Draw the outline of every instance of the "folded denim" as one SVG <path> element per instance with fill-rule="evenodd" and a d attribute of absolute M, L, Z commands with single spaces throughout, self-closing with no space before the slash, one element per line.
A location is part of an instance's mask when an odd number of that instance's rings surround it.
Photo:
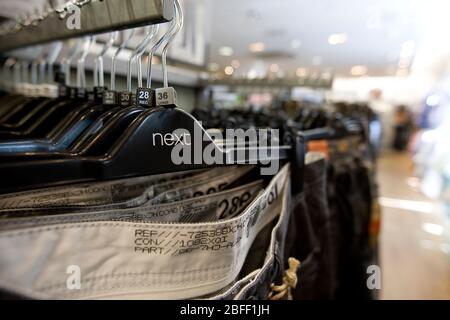
<path fill-rule="evenodd" d="M 203 170 L 195 170 L 156 175 L 141 177 L 121 179 L 112 181 L 87 183 L 56 187 L 33 190 L 15 193 L 0 195 L 0 209 L 30 208 L 43 207 L 73 206 L 77 205 L 82 206 L 92 206 L 125 201 L 140 196 L 152 185 L 165 183 L 170 181 L 188 178 L 198 174 L 207 173 Z"/>
<path fill-rule="evenodd" d="M 290 167 L 286 164 L 272 180 L 264 192 L 257 197 L 242 214 L 237 217 L 220 222 L 191 224 L 140 223 L 120 222 L 92 222 L 73 224 L 63 224 L 14 230 L 0 232 L 0 249 L 2 256 L 0 263 L 0 288 L 33 298 L 86 299 L 144 298 L 149 299 L 184 299 L 198 297 L 213 293 L 228 286 L 236 279 L 247 256 L 248 251 L 259 231 L 278 217 L 282 211 L 282 206 L 288 193 Z M 68 266 L 77 265 L 81 271 L 81 286 L 79 290 L 67 288 L 67 280 L 74 275 L 67 274 Z"/>
<path fill-rule="evenodd" d="M 58 208 L 38 209 L 39 215 L 31 217 L 0 219 L 0 230 L 8 230 L 66 223 L 94 222 L 101 221 L 122 221 L 145 222 L 167 222 L 190 223 L 206 222 L 217 221 L 223 219 L 229 219 L 240 214 L 253 200 L 263 190 L 262 181 L 257 181 L 246 185 L 214 194 L 172 203 L 150 206 L 117 210 L 111 210 L 92 212 L 67 213 Z"/>
<path fill-rule="evenodd" d="M 159 194 L 166 192 L 174 188 L 179 188 L 183 187 L 187 190 L 192 186 L 197 186 L 197 193 L 210 190 L 219 190 L 219 188 L 225 188 L 230 185 L 254 168 L 250 166 L 242 166 L 228 172 L 224 172 L 222 168 L 216 168 L 196 176 L 186 179 L 171 181 L 161 184 L 153 185 L 138 197 L 122 202 L 117 203 L 93 206 L 67 206 L 47 207 L 8 209 L 0 210 L 0 218 L 36 216 L 43 214 L 47 215 L 51 213 L 56 214 L 80 212 L 91 212 L 111 210 L 124 210 L 129 208 L 146 207 L 153 205 L 153 203 L 149 201 Z M 185 195 L 190 193 L 186 190 Z M 187 195 L 183 198 L 189 198 Z"/>

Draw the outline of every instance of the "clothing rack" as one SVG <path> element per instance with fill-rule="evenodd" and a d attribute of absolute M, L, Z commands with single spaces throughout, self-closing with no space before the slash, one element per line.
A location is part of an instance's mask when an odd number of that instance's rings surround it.
<path fill-rule="evenodd" d="M 0 51 L 6 51 L 53 41 L 101 33 L 111 31 L 137 27 L 145 25 L 161 23 L 170 21 L 173 16 L 173 0 L 109 0 L 103 1 L 93 0 L 79 7 L 80 13 L 80 29 L 69 29 L 67 26 L 67 21 L 70 17 L 69 13 L 62 19 L 57 12 L 52 12 L 45 18 L 37 23 L 22 27 L 17 31 L 0 36 Z"/>

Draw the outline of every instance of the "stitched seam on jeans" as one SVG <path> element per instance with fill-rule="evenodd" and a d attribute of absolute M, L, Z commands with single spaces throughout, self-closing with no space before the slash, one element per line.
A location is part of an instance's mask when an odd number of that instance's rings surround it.
<path fill-rule="evenodd" d="M 221 270 L 226 269 L 230 269 L 234 266 L 230 265 L 225 265 L 227 266 L 223 266 L 212 268 L 199 269 L 176 272 L 170 272 L 166 273 L 162 272 L 151 272 L 133 273 L 111 274 L 107 274 L 85 278 L 80 279 L 82 283 L 91 283 L 97 280 L 102 279 L 106 280 L 111 279 L 124 279 L 129 277 L 133 277 L 150 276 L 156 277 L 160 275 L 165 275 L 167 276 L 177 274 L 198 274 L 202 277 L 202 274 L 207 272 Z M 57 288 L 66 287 L 66 283 L 62 284 L 59 283 L 40 287 L 35 290 L 41 291 L 45 291 L 50 290 L 53 288 Z M 193 280 L 172 281 L 174 282 L 168 281 L 164 281 L 164 284 L 180 284 L 192 281 Z M 158 281 L 152 282 L 154 285 L 158 283 Z"/>
<path fill-rule="evenodd" d="M 109 286 L 102 287 L 98 288 L 92 288 L 85 291 L 79 291 L 74 294 L 75 293 L 64 293 L 64 291 L 58 294 L 65 297 L 69 297 L 78 296 L 78 298 L 89 295 L 93 293 L 97 293 L 102 291 L 118 289 L 125 288 L 130 289 L 135 288 L 147 288 L 151 286 L 154 286 L 154 283 L 142 283 L 142 282 L 138 284 L 137 285 L 133 284 L 132 285 L 128 284 Z M 208 278 L 209 281 L 216 281 L 222 279 L 226 279 L 226 276 L 221 275 L 218 275 Z M 173 285 L 182 285 L 191 282 L 192 280 L 180 282 L 174 283 L 170 283 Z M 209 283 L 205 283 L 206 286 Z M 140 281 L 144 281 L 146 280 L 142 280 Z"/>

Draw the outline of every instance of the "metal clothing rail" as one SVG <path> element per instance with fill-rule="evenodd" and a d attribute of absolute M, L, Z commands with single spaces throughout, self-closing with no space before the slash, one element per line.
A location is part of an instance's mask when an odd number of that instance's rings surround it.
<path fill-rule="evenodd" d="M 218 79 L 213 79 L 203 80 L 202 83 L 203 86 L 214 85 L 219 85 L 233 87 L 265 87 L 269 88 L 273 87 L 277 88 L 278 87 L 288 88 L 299 87 L 307 87 L 321 89 L 319 88 L 327 89 L 331 88 L 333 83 L 333 78 L 326 78 L 328 79 L 321 78 L 301 77 L 303 78 L 289 79 L 246 79 L 242 78 Z"/>
<path fill-rule="evenodd" d="M 53 12 L 35 25 L 31 25 L 24 27 L 13 33 L 0 36 L 0 51 L 10 50 L 32 45 L 42 44 L 47 42 L 123 29 L 136 27 L 151 24 L 161 23 L 170 21 L 173 16 L 173 0 L 93 0 L 79 8 L 80 25 L 80 29 L 70 29 L 66 21 L 72 17 L 68 14 L 65 18 L 61 18 L 58 13 Z"/>

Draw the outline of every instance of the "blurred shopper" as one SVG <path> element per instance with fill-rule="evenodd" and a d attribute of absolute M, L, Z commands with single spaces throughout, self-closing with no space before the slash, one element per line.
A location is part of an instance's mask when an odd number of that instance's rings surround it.
<path fill-rule="evenodd" d="M 392 104 L 387 101 L 383 98 L 383 94 L 382 90 L 378 89 L 372 89 L 369 93 L 369 106 L 378 116 L 379 124 L 378 122 L 379 127 L 375 129 L 378 133 L 378 138 L 381 139 L 381 143 L 379 143 L 377 148 L 379 152 L 381 149 L 388 149 L 391 143 L 393 134 L 392 129 L 393 108 Z"/>
<path fill-rule="evenodd" d="M 396 109 L 394 116 L 394 135 L 392 143 L 393 150 L 402 151 L 406 150 L 408 143 L 413 127 L 413 118 L 411 113 L 406 106 L 400 104 Z"/>

